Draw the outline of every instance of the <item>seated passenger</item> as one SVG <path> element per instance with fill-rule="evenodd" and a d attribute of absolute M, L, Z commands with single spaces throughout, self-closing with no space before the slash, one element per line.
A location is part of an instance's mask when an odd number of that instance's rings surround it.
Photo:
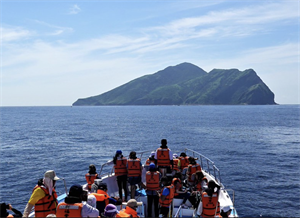
<path fill-rule="evenodd" d="M 202 171 L 198 171 L 192 175 L 191 180 L 191 188 L 193 192 L 199 192 L 201 195 L 203 191 L 207 188 L 207 184 L 208 180 L 207 179 L 204 175 Z"/>
<path fill-rule="evenodd" d="M 85 202 L 88 199 L 84 199 L 86 196 L 87 192 L 83 190 L 82 186 L 80 185 L 74 185 L 70 188 L 68 196 L 65 198 L 64 202 L 58 204 L 56 211 L 56 217 L 98 217 L 99 213 L 98 209 L 92 207 Z"/>
<path fill-rule="evenodd" d="M 99 179 L 98 174 L 97 174 L 95 165 L 92 164 L 89 166 L 89 170 L 87 174 L 85 174 L 85 177 L 88 184 L 88 191 L 91 191 L 91 187 L 94 182 L 95 179 Z"/>
<path fill-rule="evenodd" d="M 141 186 L 142 182 L 141 181 L 142 169 L 142 165 L 140 159 L 136 157 L 136 152 L 132 151 L 129 156 L 129 158 L 127 161 L 128 179 L 128 181 L 131 187 L 131 199 L 133 199 L 135 198 L 135 194 L 136 186 L 137 185 Z"/>
<path fill-rule="evenodd" d="M 192 182 L 192 173 L 193 175 L 196 171 L 200 171 L 202 170 L 200 165 L 196 162 L 195 158 L 191 157 L 189 157 L 189 164 L 187 170 L 187 179 L 189 186 Z"/>
<path fill-rule="evenodd" d="M 173 172 L 172 173 L 173 175 L 178 172 L 180 171 L 178 166 L 179 162 L 179 159 L 177 154 L 175 152 L 173 155 L 173 168 L 172 166 Z"/>
<path fill-rule="evenodd" d="M 187 154 L 183 152 L 180 154 L 178 166 L 181 171 L 181 172 L 188 166 L 189 162 L 188 158 L 190 158 L 186 155 Z"/>
<path fill-rule="evenodd" d="M 146 161 L 144 165 L 144 166 L 147 172 L 149 170 L 149 166 L 152 162 L 153 163 L 156 165 L 155 153 L 156 152 L 152 151 L 149 157 Z"/>
<path fill-rule="evenodd" d="M 218 197 L 220 188 L 213 180 L 210 180 L 208 183 L 208 188 L 202 193 L 201 197 L 202 201 L 200 203 L 196 214 L 202 217 L 212 217 L 219 216 L 220 214 L 220 205 L 218 201 Z"/>
<path fill-rule="evenodd" d="M 174 185 L 168 185 L 168 178 L 165 176 L 163 176 L 160 181 L 162 186 L 163 186 L 162 190 L 160 194 L 159 202 L 160 204 L 160 212 L 159 212 L 163 217 L 167 217 L 169 212 L 169 207 L 171 204 L 173 200 L 174 196 L 175 189 Z"/>
<path fill-rule="evenodd" d="M 130 199 L 127 203 L 126 208 L 121 210 L 116 216 L 117 217 L 140 217 L 138 216 L 136 211 L 139 205 L 142 205 L 139 203 L 134 199 Z"/>
<path fill-rule="evenodd" d="M 104 217 L 116 217 L 116 215 L 120 212 L 118 211 L 116 206 L 112 204 L 109 204 L 105 207 L 104 214 L 103 213 Z"/>
<path fill-rule="evenodd" d="M 101 216 L 101 215 L 104 211 L 105 207 L 109 204 L 120 205 L 122 204 L 122 200 L 120 199 L 118 200 L 109 196 L 107 193 L 107 184 L 102 182 L 100 179 L 96 179 L 94 182 L 93 187 L 94 191 L 96 191 L 96 193 L 91 193 L 92 196 L 93 194 L 96 198 L 96 207 L 99 211 L 99 215 Z"/>

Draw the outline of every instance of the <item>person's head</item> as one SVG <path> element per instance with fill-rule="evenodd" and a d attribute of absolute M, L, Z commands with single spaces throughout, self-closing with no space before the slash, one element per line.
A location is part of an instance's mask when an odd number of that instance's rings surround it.
<path fill-rule="evenodd" d="M 229 207 L 231 206 L 225 206 L 221 209 L 221 213 L 223 217 L 227 217 L 231 214 L 231 210 L 233 210 Z"/>
<path fill-rule="evenodd" d="M 180 157 L 186 157 L 187 156 L 185 152 L 182 152 L 180 155 Z"/>
<path fill-rule="evenodd" d="M 176 172 L 174 176 L 174 178 L 177 178 L 181 180 L 182 178 L 182 173 L 180 172 Z"/>
<path fill-rule="evenodd" d="M 60 178 L 56 176 L 56 174 L 54 170 L 49 170 L 45 172 L 44 177 L 44 181 L 45 179 L 47 180 L 49 179 L 53 181 L 53 188 L 55 185 L 56 181 L 60 179 Z M 45 185 L 47 185 L 46 183 Z"/>
<path fill-rule="evenodd" d="M 167 147 L 167 140 L 166 139 L 162 139 L 161 142 L 161 147 Z"/>
<path fill-rule="evenodd" d="M 135 210 L 136 210 L 139 205 L 139 203 L 134 199 L 130 199 L 127 203 L 127 205 L 126 206 L 131 208 Z"/>
<path fill-rule="evenodd" d="M 135 151 L 131 151 L 129 157 L 131 159 L 136 159 L 137 157 L 136 156 L 136 152 Z"/>
<path fill-rule="evenodd" d="M 212 189 L 219 188 L 219 185 L 216 184 L 215 181 L 211 180 L 208 182 L 208 188 Z"/>
<path fill-rule="evenodd" d="M 188 159 L 189 163 L 194 165 L 195 164 L 196 164 L 195 158 L 193 157 L 189 157 Z"/>
<path fill-rule="evenodd" d="M 95 179 L 94 182 L 95 186 L 96 184 L 97 190 L 99 189 L 105 191 L 106 193 L 108 189 L 107 188 L 107 184 L 101 181 L 103 180 L 100 179 Z"/>
<path fill-rule="evenodd" d="M 156 167 L 154 163 L 150 163 L 149 167 L 149 171 L 155 171 L 156 169 Z"/>
<path fill-rule="evenodd" d="M 88 204 L 93 207 L 96 208 L 96 201 L 97 201 L 95 196 L 90 194 L 89 196 L 88 194 L 87 203 Z"/>
<path fill-rule="evenodd" d="M 181 184 L 179 180 L 175 180 L 174 183 L 174 185 L 175 189 L 179 190 L 181 188 Z"/>
<path fill-rule="evenodd" d="M 204 177 L 204 175 L 202 171 L 196 171 L 195 176 L 195 180 L 199 180 L 199 181 L 203 179 Z"/>
<path fill-rule="evenodd" d="M 74 184 L 76 185 L 73 185 L 70 187 L 68 196 L 71 197 L 78 198 L 82 200 L 83 198 L 84 192 L 82 186 L 78 184 Z"/>
<path fill-rule="evenodd" d="M 178 157 L 178 156 L 175 152 L 173 155 L 173 159 L 177 159 Z"/>
<path fill-rule="evenodd" d="M 154 158 L 155 154 L 155 151 L 152 151 L 149 157 L 150 158 Z"/>
<path fill-rule="evenodd" d="M 89 167 L 89 173 L 92 174 L 96 174 L 96 168 L 94 164 L 90 164 Z"/>
<path fill-rule="evenodd" d="M 109 204 L 105 207 L 104 212 L 104 216 L 107 217 L 115 217 L 118 212 L 119 214 L 119 211 L 118 211 L 116 206 L 112 204 Z"/>
<path fill-rule="evenodd" d="M 167 186 L 168 182 L 168 178 L 166 176 L 162 176 L 164 177 L 161 177 L 160 181 L 161 185 L 166 186 Z"/>
<path fill-rule="evenodd" d="M 117 150 L 116 153 L 116 157 L 122 156 L 122 151 L 121 150 Z"/>

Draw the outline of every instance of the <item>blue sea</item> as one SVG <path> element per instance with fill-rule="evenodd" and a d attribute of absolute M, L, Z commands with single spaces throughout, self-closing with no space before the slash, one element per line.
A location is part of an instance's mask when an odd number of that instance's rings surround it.
<path fill-rule="evenodd" d="M 95 164 L 98 171 L 101 165 L 112 158 L 116 150 L 120 149 L 125 153 L 132 151 L 155 150 L 159 145 L 162 138 L 167 138 L 169 148 L 175 151 L 185 148 L 196 150 L 211 159 L 220 170 L 223 184 L 226 188 L 235 190 L 235 204 L 238 214 L 242 217 L 300 217 L 300 105 L 270 105 L 268 106 L 112 106 L 90 107 L 0 107 L 1 170 L 0 181 L 0 201 L 10 203 L 17 209 L 23 212 L 25 206 L 38 179 L 43 177 L 44 172 L 51 169 L 56 171 L 59 177 L 65 178 L 68 188 L 75 183 L 84 184 L 89 164 Z M 61 193 L 65 192 L 63 182 L 57 182 L 57 190 Z"/>

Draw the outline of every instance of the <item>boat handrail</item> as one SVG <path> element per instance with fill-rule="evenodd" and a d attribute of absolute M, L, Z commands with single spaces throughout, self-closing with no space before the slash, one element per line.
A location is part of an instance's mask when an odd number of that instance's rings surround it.
<path fill-rule="evenodd" d="M 179 217 L 179 215 L 180 211 L 181 213 L 182 205 L 180 205 L 175 215 L 173 216 L 175 217 Z M 181 218 L 182 216 L 183 215 L 180 216 Z"/>
<path fill-rule="evenodd" d="M 101 170 L 100 168 L 99 174 L 101 178 L 107 175 L 111 175 L 113 173 L 114 169 L 114 167 L 112 167 L 111 171 L 107 173 L 103 174 L 102 173 L 104 167 L 109 165 L 113 165 L 113 160 L 110 160 L 105 163 L 101 165 Z M 139 157 L 142 161 L 142 159 L 144 153 L 148 153 L 148 154 L 154 150 L 147 150 L 145 151 L 136 151 L 136 155 L 139 156 Z"/>
<path fill-rule="evenodd" d="M 215 166 L 214 162 L 205 156 L 196 151 L 186 148 L 185 149 L 185 153 L 190 152 L 191 152 L 193 157 L 198 157 L 200 158 L 201 166 L 202 170 L 204 170 L 209 174 L 214 177 L 217 182 L 222 186 L 223 186 L 221 179 L 220 170 Z M 212 166 L 213 170 L 213 175 L 210 168 L 210 164 Z M 206 161 L 206 169 L 204 169 L 204 161 Z"/>

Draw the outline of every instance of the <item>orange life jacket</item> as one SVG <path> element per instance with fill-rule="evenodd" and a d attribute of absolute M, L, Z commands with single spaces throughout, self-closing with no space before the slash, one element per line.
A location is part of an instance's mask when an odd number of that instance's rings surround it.
<path fill-rule="evenodd" d="M 220 208 L 219 205 L 218 201 L 218 197 L 217 193 L 213 193 L 212 197 L 211 197 L 205 192 L 203 192 L 202 195 L 202 204 L 203 208 L 201 216 L 204 217 L 213 217 L 216 215 L 214 214 L 218 215 L 218 211 L 216 212 L 216 207 Z"/>
<path fill-rule="evenodd" d="M 158 148 L 156 152 L 157 152 L 157 166 L 170 166 L 170 159 L 169 150 L 171 149 L 167 148 Z"/>
<path fill-rule="evenodd" d="M 145 163 L 145 166 L 148 166 L 152 163 L 156 164 L 155 163 L 155 159 L 151 159 L 151 160 L 148 158 Z"/>
<path fill-rule="evenodd" d="M 169 191 L 169 195 L 166 196 L 163 202 L 161 199 L 162 198 L 159 198 L 159 202 L 161 207 L 169 207 L 170 203 L 171 204 L 174 197 L 175 188 L 174 185 L 169 185 L 171 186 L 167 186 L 162 189 L 162 193 L 164 188 L 168 188 L 170 192 Z"/>
<path fill-rule="evenodd" d="M 127 166 L 128 172 L 128 177 L 136 177 L 141 176 L 141 170 L 140 159 L 138 158 L 134 159 L 128 159 L 128 168 Z"/>
<path fill-rule="evenodd" d="M 179 159 L 173 159 L 173 170 L 178 171 L 179 171 L 178 165 Z"/>
<path fill-rule="evenodd" d="M 116 160 L 116 164 L 114 165 L 115 175 L 116 176 L 127 175 L 127 159 L 123 157 L 122 159 L 118 159 Z"/>
<path fill-rule="evenodd" d="M 185 157 L 180 156 L 179 158 L 180 162 L 180 168 L 181 172 L 185 167 L 188 167 L 189 163 L 188 157 L 187 156 Z"/>
<path fill-rule="evenodd" d="M 57 207 L 56 217 L 82 217 L 81 213 L 83 205 L 83 203 L 80 203 L 68 204 L 64 202 L 61 202 Z"/>
<path fill-rule="evenodd" d="M 97 178 L 98 174 L 93 174 L 87 173 L 85 176 L 86 180 L 88 184 L 88 190 L 91 190 L 91 185 L 95 182 L 93 181 Z"/>
<path fill-rule="evenodd" d="M 180 179 L 178 178 L 173 178 L 172 183 L 173 186 L 174 184 L 174 190 L 175 188 L 174 192 L 174 196 L 178 196 L 179 194 L 180 193 L 176 193 L 175 181 L 178 180 L 180 184 L 179 190 L 182 190 L 182 183 Z"/>
<path fill-rule="evenodd" d="M 158 171 L 153 172 L 149 171 L 147 171 L 146 174 L 146 186 L 147 190 L 158 190 L 160 189 L 159 176 L 160 175 Z"/>
<path fill-rule="evenodd" d="M 45 196 L 36 203 L 34 209 L 35 207 L 35 217 L 45 217 L 49 214 L 55 214 L 57 205 L 58 205 L 57 196 L 55 189 L 53 188 L 51 197 L 49 194 L 48 188 L 47 188 L 43 186 L 36 185 L 33 190 L 33 191 L 38 188 L 40 188 L 45 192 Z"/>
<path fill-rule="evenodd" d="M 110 196 L 104 191 L 100 189 L 99 190 L 98 188 L 97 193 L 91 193 L 92 196 L 93 194 L 96 198 L 97 203 L 98 202 L 103 201 L 105 202 L 105 207 L 108 203 L 109 205 L 109 200 Z"/>
<path fill-rule="evenodd" d="M 132 215 L 126 213 L 125 210 L 125 209 L 120 210 L 122 211 L 118 211 L 120 212 L 116 214 L 116 217 L 132 217 Z"/>
<path fill-rule="evenodd" d="M 188 173 L 189 171 L 188 177 L 188 181 L 191 182 L 192 182 L 192 174 L 193 174 L 198 171 L 201 171 L 201 166 L 198 164 L 193 164 L 195 165 L 189 164 L 188 167 Z"/>

